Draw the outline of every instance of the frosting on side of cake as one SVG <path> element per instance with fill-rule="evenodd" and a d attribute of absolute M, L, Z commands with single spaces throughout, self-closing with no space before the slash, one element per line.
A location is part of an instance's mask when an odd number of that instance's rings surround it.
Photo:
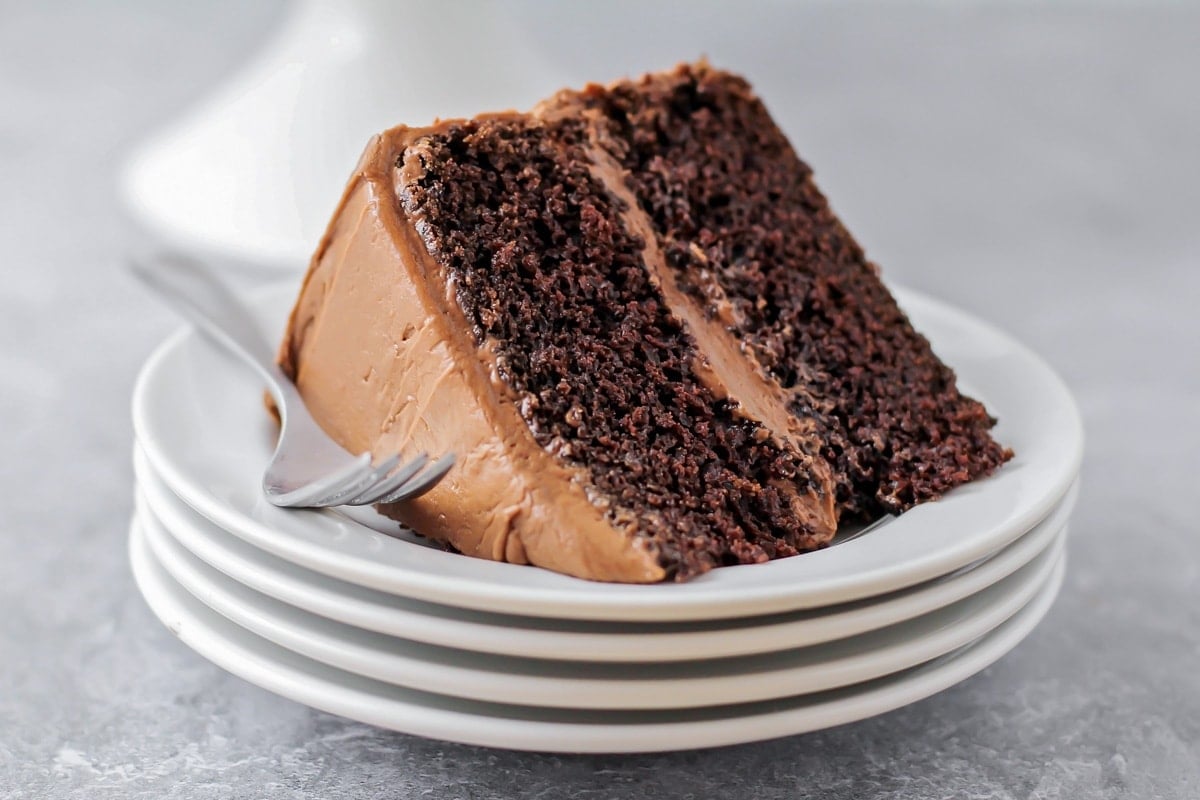
<path fill-rule="evenodd" d="M 341 445 L 352 451 L 457 453 L 456 466 L 424 497 L 381 509 L 427 535 L 470 555 L 516 563 L 533 563 L 559 572 L 602 580 L 654 583 L 665 575 L 651 551 L 625 526 L 611 524 L 574 474 L 535 444 L 497 376 L 489 352 L 467 340 L 451 287 L 396 205 L 393 166 L 408 137 L 406 129 L 394 129 L 371 141 L 317 254 L 290 322 L 281 357 L 315 417 Z"/>

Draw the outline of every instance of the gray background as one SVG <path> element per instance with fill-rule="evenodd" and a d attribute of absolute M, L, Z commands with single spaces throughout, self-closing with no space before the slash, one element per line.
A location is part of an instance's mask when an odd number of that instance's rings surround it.
<path fill-rule="evenodd" d="M 156 797 L 710 797 L 1200 797 L 1200 553 L 1195 512 L 1200 461 L 1200 320 L 1200 8 L 1028 6 L 805 7 L 794 45 L 810 53 L 813 69 L 796 76 L 796 94 L 810 104 L 790 131 L 837 207 L 890 277 L 952 301 L 1006 328 L 1044 355 L 1071 384 L 1085 415 L 1089 439 L 1066 584 L 1057 605 L 1033 636 L 995 666 L 947 692 L 880 718 L 811 735 L 711 751 L 640 757 L 545 757 L 451 745 L 380 731 L 306 709 L 230 677 L 189 651 L 159 625 L 136 594 L 123 551 L 131 501 L 129 391 L 141 359 L 177 324 L 122 274 L 122 259 L 140 239 L 113 196 L 120 157 L 143 135 L 235 69 L 278 19 L 278 4 L 0 5 L 0 428 L 4 521 L 0 525 L 0 796 L 51 798 Z"/>

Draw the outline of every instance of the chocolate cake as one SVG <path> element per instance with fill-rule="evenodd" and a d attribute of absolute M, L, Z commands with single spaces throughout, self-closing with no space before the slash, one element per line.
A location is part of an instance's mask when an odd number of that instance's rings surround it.
<path fill-rule="evenodd" d="M 957 392 L 954 376 L 907 321 L 863 252 L 832 212 L 801 161 L 744 80 L 701 63 L 627 82 L 562 92 L 533 109 L 389 130 L 371 140 L 311 265 L 281 348 L 280 361 L 325 429 L 350 451 L 457 453 L 456 467 L 428 495 L 380 510 L 468 555 L 535 565 L 586 578 L 634 582 L 684 580 L 718 566 L 768 561 L 825 546 L 841 522 L 903 511 L 995 469 L 1011 455 L 988 434 L 994 422 L 981 404 Z"/>

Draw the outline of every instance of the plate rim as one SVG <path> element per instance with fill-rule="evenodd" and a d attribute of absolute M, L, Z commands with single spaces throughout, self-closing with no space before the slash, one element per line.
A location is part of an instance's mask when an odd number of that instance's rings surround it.
<path fill-rule="evenodd" d="M 141 540 L 162 570 L 186 592 L 234 624 L 285 649 L 343 671 L 410 689 L 478 701 L 573 709 L 677 709 L 767 701 L 786 696 L 817 693 L 883 677 L 940 657 L 984 636 L 1030 602 L 1058 566 L 1065 545 L 1065 527 L 1052 546 L 1011 575 L 974 595 L 900 624 L 830 643 L 730 659 L 707 659 L 659 664 L 591 664 L 546 659 L 502 657 L 414 643 L 329 621 L 257 593 L 198 561 L 152 519 L 139 518 Z M 591 665 L 610 673 L 602 676 L 585 674 Z"/>

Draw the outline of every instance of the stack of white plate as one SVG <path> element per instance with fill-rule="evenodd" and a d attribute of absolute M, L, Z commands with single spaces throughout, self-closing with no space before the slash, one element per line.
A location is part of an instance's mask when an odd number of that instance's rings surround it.
<path fill-rule="evenodd" d="M 809 731 L 879 714 L 938 692 L 986 667 L 1016 645 L 1046 614 L 1063 578 L 1065 536 L 1082 449 L 1082 426 L 1070 395 L 1048 366 L 1014 340 L 971 317 L 912 292 L 896 293 L 914 322 L 958 373 L 963 390 L 983 400 L 999 419 L 995 436 L 1016 451 L 1015 459 L 992 476 L 860 532 L 846 531 L 828 549 L 770 563 L 719 569 L 683 585 L 630 586 L 587 582 L 533 568 L 477 560 L 442 551 L 367 509 L 280 510 L 264 501 L 258 485 L 275 436 L 254 375 L 188 329 L 168 341 L 147 361 L 134 392 L 137 499 L 129 546 L 136 580 L 151 608 L 169 629 L 206 658 L 253 683 L 313 707 L 388 728 L 453 741 L 517 749 L 580 752 L 636 752 L 731 744 Z M 264 295 L 258 307 L 267 335 L 278 336 L 293 288 Z"/>

